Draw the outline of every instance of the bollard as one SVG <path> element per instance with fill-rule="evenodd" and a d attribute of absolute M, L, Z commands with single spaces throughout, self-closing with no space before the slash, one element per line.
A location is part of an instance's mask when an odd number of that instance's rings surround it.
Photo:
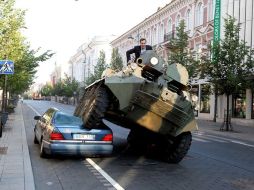
<path fill-rule="evenodd" d="M 1 113 L 0 122 L 0 137 L 2 137 L 3 128 L 7 121 L 8 117 L 8 112 L 1 112 L 0 115 Z"/>
<path fill-rule="evenodd" d="M 2 137 L 2 132 L 3 128 L 2 121 L 1 120 L 2 120 L 0 116 L 0 138 Z"/>
<path fill-rule="evenodd" d="M 8 112 L 2 112 L 1 115 L 1 124 L 4 126 L 6 124 L 8 117 Z"/>

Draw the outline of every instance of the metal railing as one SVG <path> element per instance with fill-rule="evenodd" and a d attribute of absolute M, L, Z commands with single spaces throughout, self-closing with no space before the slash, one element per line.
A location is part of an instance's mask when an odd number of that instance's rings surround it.
<path fill-rule="evenodd" d="M 172 31 L 171 32 L 164 34 L 164 42 L 168 42 L 169 41 L 175 37 L 175 33 L 176 32 Z"/>

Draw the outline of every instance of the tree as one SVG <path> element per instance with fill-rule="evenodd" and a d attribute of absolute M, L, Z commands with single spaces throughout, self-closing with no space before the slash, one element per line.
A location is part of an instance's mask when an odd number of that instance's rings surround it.
<path fill-rule="evenodd" d="M 100 79 L 103 72 L 106 68 L 105 53 L 102 49 L 100 52 L 100 53 L 97 64 L 95 67 L 94 73 L 96 80 Z"/>
<path fill-rule="evenodd" d="M 244 86 L 246 86 L 247 82 L 245 78 L 248 76 L 250 76 L 253 69 L 253 61 L 251 58 L 251 54 L 252 50 L 248 47 L 244 41 L 239 39 L 240 25 L 235 23 L 235 19 L 232 17 L 230 15 L 228 19 L 224 19 L 225 21 L 224 39 L 219 43 L 214 44 L 212 48 L 213 53 L 213 57 L 210 65 L 207 65 L 207 73 L 211 83 L 214 85 L 215 90 L 217 94 L 225 94 L 227 97 L 226 124 L 226 130 L 229 130 L 229 97 L 232 93 L 236 92 Z"/>
<path fill-rule="evenodd" d="M 123 63 L 122 58 L 119 53 L 118 50 L 118 48 L 113 48 L 111 58 L 110 68 L 117 71 L 117 70 L 121 70 L 123 66 Z"/>
<path fill-rule="evenodd" d="M 24 20 L 25 12 L 19 9 L 14 9 L 15 0 L 8 0 L 0 1 L 0 46 L 5 48 L 0 48 L 0 59 L 8 59 L 14 61 L 15 66 L 15 70 L 14 75 L 10 75 L 8 78 L 8 91 L 12 94 L 17 94 L 22 93 L 29 89 L 30 86 L 33 82 L 34 77 L 36 72 L 36 68 L 39 62 L 44 61 L 50 58 L 54 54 L 49 51 L 39 54 L 39 50 L 30 50 L 29 44 L 25 40 L 21 33 L 21 29 L 25 28 L 25 24 Z M 0 77 L 0 85 L 3 86 L 4 82 L 4 77 L 2 74 Z"/>
<path fill-rule="evenodd" d="M 190 78 L 194 78 L 196 75 L 197 61 L 193 59 L 193 57 L 190 52 L 188 46 L 188 35 L 185 31 L 185 24 L 184 20 L 181 20 L 178 27 L 176 29 L 176 37 L 175 37 L 170 40 L 171 48 L 171 52 L 169 52 L 168 63 L 168 64 L 179 63 L 186 67 L 187 70 L 189 74 Z"/>
<path fill-rule="evenodd" d="M 73 79 L 72 80 L 70 76 L 69 78 L 66 74 L 65 77 L 65 79 L 63 79 L 63 92 L 64 90 L 63 95 L 69 97 L 70 97 L 74 96 L 74 92 L 76 92 L 77 94 L 78 86 L 79 86 L 78 83 L 75 78 Z"/>
<path fill-rule="evenodd" d="M 53 96 L 63 96 L 63 85 L 62 81 L 57 81 L 55 85 L 53 86 L 52 93 Z"/>
<path fill-rule="evenodd" d="M 8 78 L 8 91 L 13 94 L 19 94 L 24 92 L 29 89 L 30 85 L 34 84 L 33 83 L 34 77 L 36 73 L 36 68 L 38 67 L 39 63 L 44 61 L 50 58 L 53 54 L 48 51 L 43 53 L 39 55 L 35 55 L 39 53 L 38 50 L 29 50 L 29 46 L 27 46 L 25 50 L 24 48 L 23 54 L 21 58 L 15 62 L 15 70 L 14 75 L 10 75 Z"/>
<path fill-rule="evenodd" d="M 40 92 L 42 96 L 51 96 L 52 94 L 53 87 L 49 84 L 44 85 L 41 89 Z"/>
<path fill-rule="evenodd" d="M 85 83 L 87 84 L 85 85 L 88 85 L 92 83 L 101 78 L 101 76 L 103 72 L 106 68 L 107 67 L 106 64 L 105 57 L 105 53 L 102 49 L 100 52 L 100 53 L 97 63 L 94 69 L 94 74 L 93 74 L 87 79 Z"/>

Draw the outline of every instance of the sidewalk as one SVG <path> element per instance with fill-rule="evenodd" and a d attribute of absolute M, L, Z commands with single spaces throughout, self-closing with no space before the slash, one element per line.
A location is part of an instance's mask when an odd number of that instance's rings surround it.
<path fill-rule="evenodd" d="M 254 125 L 253 127 L 236 124 L 237 123 L 232 122 L 233 131 L 225 131 L 225 127 L 226 128 L 224 125 L 224 129 L 223 131 L 219 130 L 223 123 L 222 121 L 215 122 L 208 120 L 204 120 L 198 119 L 197 122 L 198 123 L 199 131 L 208 132 L 218 135 L 228 137 L 237 139 L 242 140 L 250 141 L 254 142 Z"/>
<path fill-rule="evenodd" d="M 22 112 L 20 103 L 15 110 L 15 113 L 10 114 L 7 122 L 4 128 L 2 138 L 0 138 L 0 190 L 33 190 L 35 189 L 34 185 L 34 181 L 31 164 L 28 148 L 23 118 Z"/>

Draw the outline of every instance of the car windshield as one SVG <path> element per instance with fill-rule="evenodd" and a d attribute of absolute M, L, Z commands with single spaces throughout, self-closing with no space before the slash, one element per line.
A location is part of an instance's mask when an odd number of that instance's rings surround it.
<path fill-rule="evenodd" d="M 81 118 L 66 114 L 66 113 L 61 112 L 57 112 L 54 119 L 54 123 L 58 125 L 79 125 L 79 126 L 83 124 L 82 120 Z"/>

